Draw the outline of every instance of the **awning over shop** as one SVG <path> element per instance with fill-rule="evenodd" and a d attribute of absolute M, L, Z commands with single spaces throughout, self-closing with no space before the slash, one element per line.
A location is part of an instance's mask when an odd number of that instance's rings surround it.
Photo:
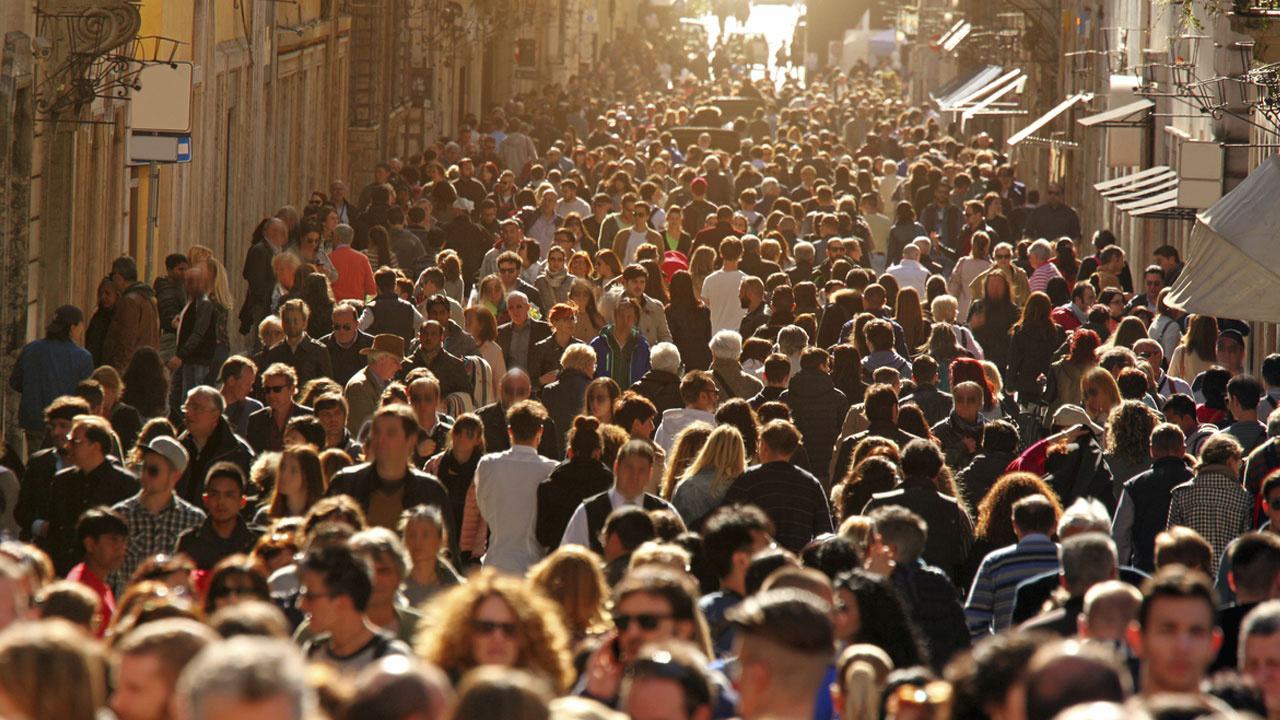
<path fill-rule="evenodd" d="M 1011 147 L 1028 140 L 1049 144 L 1053 142 L 1047 139 L 1035 137 L 1035 133 L 1078 103 L 1088 101 L 1093 97 L 1092 93 L 1078 93 L 1067 98 L 1063 101 L 1007 140 L 1007 144 Z"/>
<path fill-rule="evenodd" d="M 1145 217 L 1173 211 L 1178 207 L 1178 192 L 1179 178 L 1177 172 L 1166 166 L 1158 166 L 1152 168 L 1111 180 L 1095 184 L 1094 189 L 1105 199 L 1115 205 L 1118 210 L 1137 217 Z"/>
<path fill-rule="evenodd" d="M 1026 114 L 1025 110 L 1021 109 L 1016 102 L 1001 101 L 1012 93 L 1021 93 L 1025 87 L 1027 80 L 1026 74 L 1019 70 L 1015 70 L 993 83 L 990 91 L 976 96 L 982 98 L 973 100 L 963 111 L 962 122 L 970 119 L 977 115 L 1003 115 Z"/>
<path fill-rule="evenodd" d="M 930 94 L 934 102 L 939 108 L 945 108 L 956 104 L 956 100 L 971 96 L 975 91 L 984 87 L 1005 73 L 1004 69 L 999 66 L 990 65 L 966 74 L 958 76 L 935 93 Z"/>
<path fill-rule="evenodd" d="M 1155 107 L 1151 100 L 1145 98 L 1101 113 L 1081 118 L 1077 121 L 1080 125 L 1088 127 L 1134 127 L 1145 123 L 1149 115 L 1148 109 Z"/>
<path fill-rule="evenodd" d="M 1171 290 L 1168 302 L 1187 311 L 1258 322 L 1280 323 L 1280 157 L 1272 157 L 1257 168 L 1239 185 L 1197 216 L 1184 269 Z"/>
<path fill-rule="evenodd" d="M 937 47 L 948 53 L 953 53 L 963 40 L 967 38 L 973 28 L 972 24 L 966 20 L 960 20 L 953 25 L 937 42 Z"/>

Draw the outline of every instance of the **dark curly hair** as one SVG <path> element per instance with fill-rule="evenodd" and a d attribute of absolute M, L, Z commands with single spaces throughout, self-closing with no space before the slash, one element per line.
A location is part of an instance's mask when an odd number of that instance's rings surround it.
<path fill-rule="evenodd" d="M 862 569 L 856 569 L 837 578 L 835 585 L 837 592 L 846 591 L 852 595 L 861 619 L 859 630 L 849 642 L 872 644 L 884 650 L 898 669 L 928 664 L 928 655 L 918 627 L 909 617 L 902 599 L 888 579 Z"/>

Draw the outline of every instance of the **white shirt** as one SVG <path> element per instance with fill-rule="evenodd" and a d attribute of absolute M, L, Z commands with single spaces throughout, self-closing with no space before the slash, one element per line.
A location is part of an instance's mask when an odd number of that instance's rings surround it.
<path fill-rule="evenodd" d="M 490 541 L 483 562 L 485 566 L 521 576 L 545 554 L 535 537 L 535 527 L 538 485 L 550 475 L 558 462 L 539 455 L 534 448 L 523 445 L 515 445 L 506 451 L 488 454 L 481 458 L 475 470 L 476 499 L 481 515 L 490 527 Z"/>
<path fill-rule="evenodd" d="M 917 290 L 921 297 L 925 297 L 925 286 L 929 277 L 929 271 L 916 260 L 903 258 L 899 264 L 894 265 L 888 269 L 887 273 L 899 281 L 900 286 L 911 287 Z"/>
<path fill-rule="evenodd" d="M 635 226 L 629 232 L 623 260 L 624 264 L 631 264 L 635 262 L 636 254 L 640 246 L 646 243 L 648 239 L 648 230 L 647 226 Z"/>
<path fill-rule="evenodd" d="M 585 547 L 590 547 L 589 536 L 589 526 L 585 502 L 581 503 L 575 511 L 567 526 L 560 545 L 576 544 Z M 621 507 L 629 505 L 643 507 L 643 494 L 633 499 L 626 498 L 615 488 L 611 488 L 607 493 L 613 512 Z"/>
<path fill-rule="evenodd" d="M 713 336 L 723 330 L 738 331 L 746 312 L 741 306 L 739 298 L 740 281 L 747 276 L 740 270 L 727 271 L 722 269 L 712 272 L 703 281 L 702 296 L 707 300 L 711 315 L 711 331 Z"/>
<path fill-rule="evenodd" d="M 591 208 L 581 197 L 575 197 L 572 201 L 564 199 L 559 200 L 555 209 L 555 213 L 558 217 L 563 218 L 569 214 L 575 212 L 579 214 L 581 218 L 585 219 L 591 216 Z"/>

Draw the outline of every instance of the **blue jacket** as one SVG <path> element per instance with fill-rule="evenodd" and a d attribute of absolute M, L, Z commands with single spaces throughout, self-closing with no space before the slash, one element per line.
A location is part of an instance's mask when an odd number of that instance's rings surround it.
<path fill-rule="evenodd" d="M 79 382 L 89 377 L 94 369 L 91 353 L 73 341 L 45 338 L 28 343 L 20 353 L 10 378 L 10 387 L 22 395 L 19 410 L 19 423 L 24 430 L 40 431 L 45 429 L 43 410 L 58 397 L 72 393 Z"/>
<path fill-rule="evenodd" d="M 617 381 L 620 388 L 624 391 L 637 381 L 651 369 L 649 341 L 636 328 L 632 329 L 628 342 L 620 349 L 613 332 L 613 325 L 607 325 L 602 329 L 600 334 L 590 342 L 590 346 L 595 350 L 597 357 L 595 377 L 610 377 Z"/>

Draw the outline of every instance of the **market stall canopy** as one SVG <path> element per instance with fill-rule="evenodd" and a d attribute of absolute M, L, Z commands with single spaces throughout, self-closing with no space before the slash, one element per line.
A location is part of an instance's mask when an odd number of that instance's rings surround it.
<path fill-rule="evenodd" d="M 1168 299 L 1171 304 L 1190 312 L 1257 322 L 1280 323 L 1280 157 L 1272 157 L 1257 168 L 1239 185 L 1197 216 L 1184 269 L 1172 289 Z"/>
<path fill-rule="evenodd" d="M 1078 103 L 1087 102 L 1093 98 L 1093 93 L 1078 93 L 1067 98 L 1008 139 L 1007 143 L 1011 148 L 1026 140 L 1047 144 L 1057 143 L 1067 146 L 1074 146 L 1074 143 L 1067 141 L 1057 141 L 1047 138 L 1042 138 L 1035 135 L 1040 130 Z"/>

